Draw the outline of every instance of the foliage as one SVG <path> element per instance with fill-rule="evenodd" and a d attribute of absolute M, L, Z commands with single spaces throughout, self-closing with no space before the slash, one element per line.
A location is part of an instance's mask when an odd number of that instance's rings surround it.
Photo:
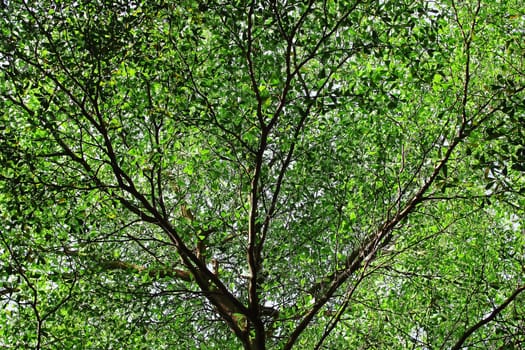
<path fill-rule="evenodd" d="M 3 2 L 0 8 L 0 213 L 0 304 L 0 346 L 7 348 L 62 349 L 104 348 L 154 349 L 429 348 L 521 348 L 525 342 L 524 271 L 525 116 L 524 7 L 520 1 L 243 1 L 19 1 Z"/>

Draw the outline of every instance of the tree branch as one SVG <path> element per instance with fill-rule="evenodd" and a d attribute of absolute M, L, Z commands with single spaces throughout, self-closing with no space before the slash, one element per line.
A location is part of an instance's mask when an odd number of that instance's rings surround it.
<path fill-rule="evenodd" d="M 348 259 L 348 267 L 344 270 L 336 273 L 330 286 L 324 294 L 317 300 L 309 311 L 304 316 L 289 338 L 282 350 L 288 350 L 292 348 L 300 334 L 306 329 L 308 325 L 321 309 L 332 297 L 339 287 L 346 282 L 348 278 L 361 268 L 362 264 L 372 261 L 376 256 L 378 251 L 392 240 L 392 232 L 398 224 L 404 220 L 423 200 L 424 196 L 439 174 L 442 168 L 449 160 L 457 146 L 468 135 L 463 131 L 466 125 L 462 124 L 460 128 L 459 134 L 452 142 L 443 157 L 434 168 L 433 172 L 403 209 L 399 211 L 389 220 L 385 221 L 375 234 L 370 235 L 361 246 L 361 248 L 354 251 Z"/>
<path fill-rule="evenodd" d="M 516 289 L 500 306 L 495 309 L 485 318 L 476 323 L 466 330 L 460 338 L 454 345 L 450 350 L 458 350 L 462 348 L 465 342 L 474 332 L 493 320 L 493 319 L 507 307 L 508 307 L 510 303 L 516 299 L 519 294 L 525 290 L 525 285 Z"/>

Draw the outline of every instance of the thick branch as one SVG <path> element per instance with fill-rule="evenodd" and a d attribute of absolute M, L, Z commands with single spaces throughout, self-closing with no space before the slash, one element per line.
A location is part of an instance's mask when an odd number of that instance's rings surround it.
<path fill-rule="evenodd" d="M 49 130 L 58 144 L 63 150 L 66 156 L 81 166 L 101 191 L 105 191 L 114 198 L 118 199 L 123 206 L 138 216 L 142 220 L 156 225 L 163 229 L 175 246 L 189 272 L 193 275 L 194 279 L 208 299 L 216 308 L 223 318 L 240 339 L 247 343 L 249 337 L 245 329 L 239 328 L 238 315 L 244 315 L 250 318 L 248 310 L 226 287 L 218 277 L 211 271 L 206 266 L 185 243 L 179 234 L 160 211 L 138 190 L 130 176 L 120 167 L 110 139 L 101 119 L 99 124 L 91 113 L 77 97 L 55 76 L 50 72 L 46 71 L 41 65 L 28 59 L 26 63 L 33 66 L 54 82 L 59 89 L 63 91 L 80 110 L 81 115 L 96 128 L 104 139 L 105 154 L 110 158 L 106 161 L 111 165 L 112 170 L 121 191 L 126 192 L 139 203 L 136 203 L 110 190 L 115 185 L 107 185 L 99 178 L 97 173 L 83 157 L 75 153 L 61 137 L 55 125 L 42 118 L 40 121 L 45 129 Z M 22 101 L 14 101 L 33 116 L 37 114 Z M 62 67 L 67 72 L 67 68 Z"/>
<path fill-rule="evenodd" d="M 305 315 L 290 337 L 283 349 L 288 350 L 292 348 L 300 334 L 305 330 L 310 322 L 321 309 L 332 297 L 339 287 L 346 282 L 348 278 L 361 268 L 364 262 L 371 262 L 376 256 L 378 251 L 392 240 L 392 230 L 410 214 L 424 200 L 424 195 L 435 181 L 443 166 L 447 163 L 457 146 L 468 135 L 464 132 L 465 124 L 462 124 L 458 136 L 452 142 L 444 156 L 435 167 L 431 175 L 424 183 L 417 192 L 402 210 L 398 211 L 394 217 L 384 223 L 375 234 L 371 235 L 361 246 L 361 248 L 353 252 L 348 261 L 348 267 L 344 270 L 335 274 L 334 278 L 330 286 L 327 290 L 315 303 L 312 307 Z"/>
<path fill-rule="evenodd" d="M 478 322 L 465 331 L 458 341 L 454 345 L 450 350 L 458 350 L 462 348 L 465 341 L 477 330 L 486 324 L 490 322 L 501 312 L 507 307 L 508 307 L 511 302 L 515 300 L 518 295 L 525 290 L 525 285 L 515 290 L 502 304 L 491 312 L 490 315 L 483 319 Z"/>

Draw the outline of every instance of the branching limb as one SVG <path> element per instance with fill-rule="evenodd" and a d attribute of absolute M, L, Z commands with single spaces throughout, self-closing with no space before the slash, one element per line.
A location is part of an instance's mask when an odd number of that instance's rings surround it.
<path fill-rule="evenodd" d="M 292 348 L 299 336 L 327 302 L 331 299 L 340 286 L 346 282 L 348 278 L 361 268 L 363 264 L 372 261 L 376 256 L 379 250 L 390 243 L 393 239 L 392 232 L 398 224 L 408 217 L 424 199 L 425 195 L 440 173 L 442 168 L 449 160 L 456 148 L 468 134 L 464 132 L 466 125 L 462 123 L 459 134 L 452 142 L 442 158 L 434 168 L 433 172 L 408 202 L 403 209 L 399 211 L 390 219 L 384 222 L 377 232 L 364 241 L 360 249 L 354 251 L 348 259 L 348 267 L 343 271 L 335 275 L 329 287 L 326 291 L 314 304 L 311 308 L 304 316 L 300 323 L 292 333 L 283 349 L 288 350 Z"/>
<path fill-rule="evenodd" d="M 485 318 L 476 323 L 466 330 L 460 338 L 454 345 L 450 350 L 458 350 L 462 348 L 466 340 L 476 331 L 493 320 L 500 313 L 512 303 L 518 296 L 521 293 L 525 290 L 525 285 L 516 289 L 500 306 L 495 309 Z"/>

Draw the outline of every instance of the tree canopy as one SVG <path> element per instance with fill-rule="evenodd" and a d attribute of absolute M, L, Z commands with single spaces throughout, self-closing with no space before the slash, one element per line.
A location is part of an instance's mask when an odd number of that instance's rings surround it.
<path fill-rule="evenodd" d="M 462 349 L 521 349 L 525 344 L 525 136 L 525 7 L 521 0 L 424 0 L 340 1 L 336 0 L 88 1 L 16 0 L 0 2 L 0 347 L 8 349 Z"/>

